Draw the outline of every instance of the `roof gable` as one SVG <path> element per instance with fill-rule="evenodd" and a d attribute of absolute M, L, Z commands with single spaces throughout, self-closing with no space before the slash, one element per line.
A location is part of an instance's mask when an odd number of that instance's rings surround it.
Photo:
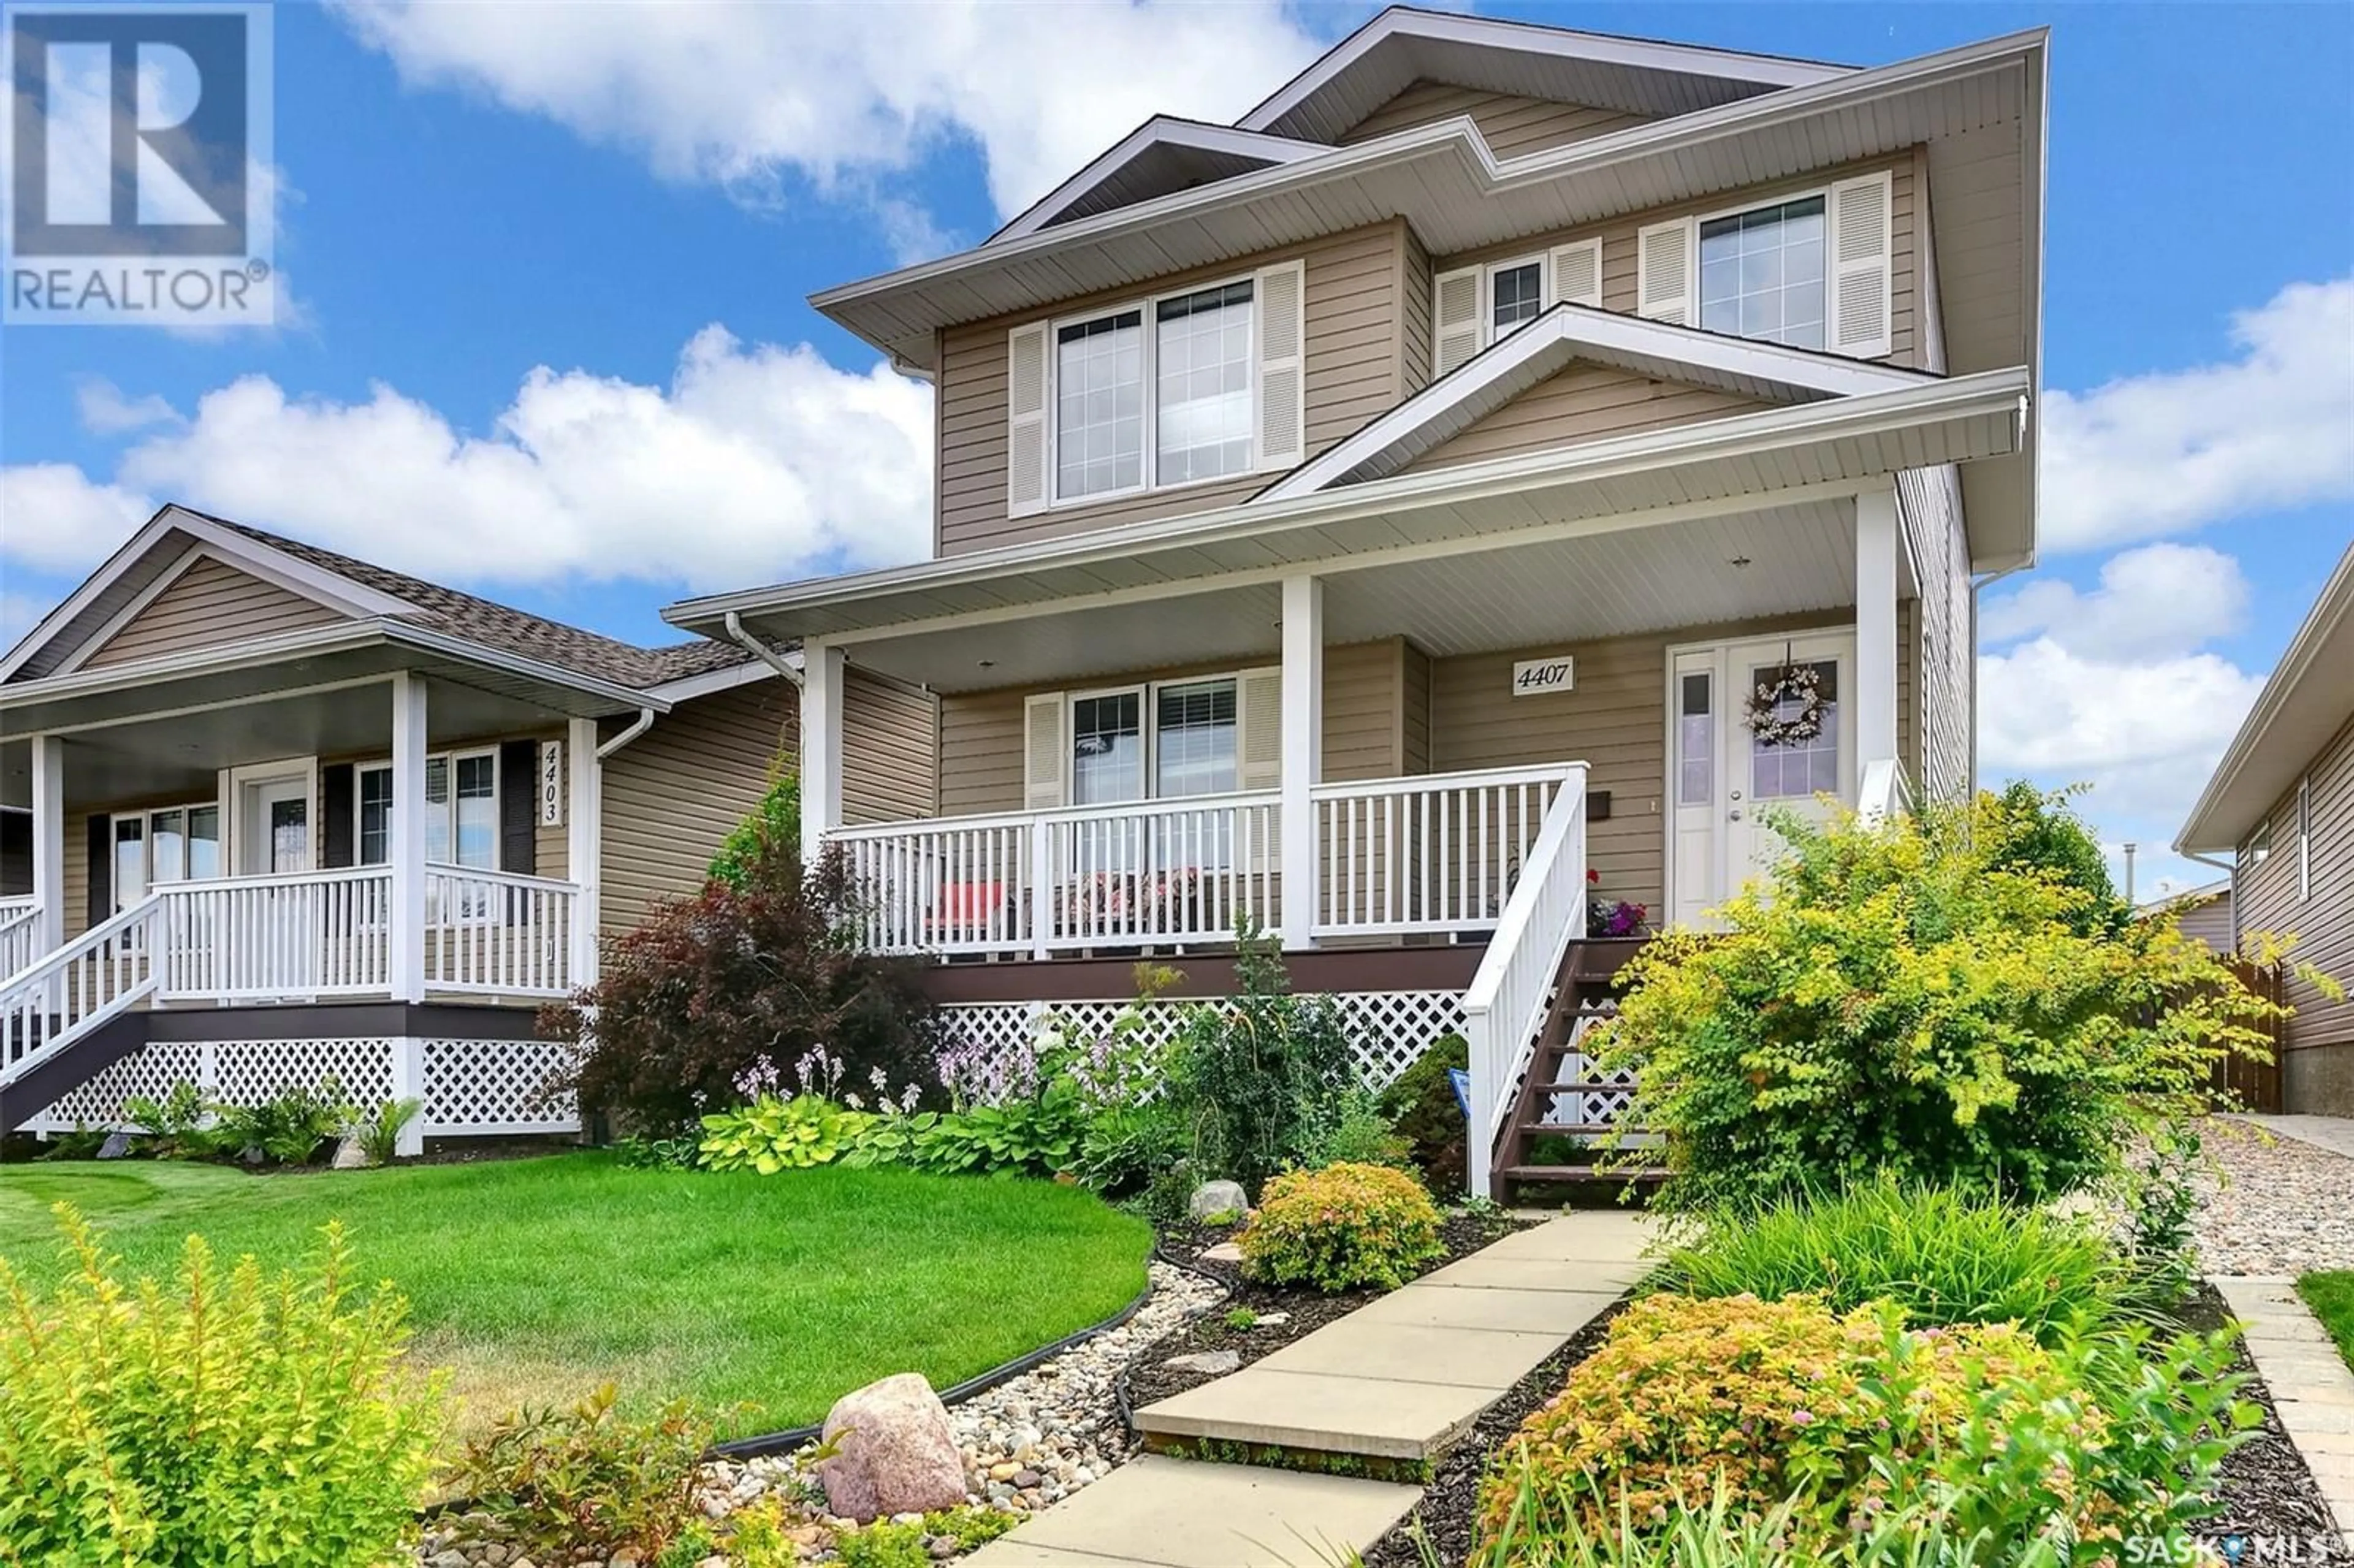
<path fill-rule="evenodd" d="M 1649 426 L 1721 417 L 1758 407 L 1779 406 L 1935 385 L 1940 378 L 1927 374 L 1655 322 L 1594 308 L 1563 302 L 1269 487 L 1257 500 L 1284 499 L 1404 472 L 1560 376 L 1543 399 L 1545 418 L 1570 420 L 1628 397 L 1656 381 L 1708 392 L 1662 419 L 1658 409 L 1634 425 Z M 1592 429 L 1594 440 L 1625 431 L 1604 418 Z M 1563 445 L 1557 436 L 1536 444 Z M 1587 374 L 1564 376 L 1575 365 Z M 1493 449 L 1469 455 L 1499 456 Z"/>
<path fill-rule="evenodd" d="M 1850 73 L 1854 68 L 1569 30 L 1553 26 L 1394 7 L 1378 15 L 1237 122 L 1243 128 L 1330 143 L 1418 79 L 1654 117 L 1694 112 L 1785 88 L 1812 85 Z"/>
<path fill-rule="evenodd" d="M 156 578 L 143 595 L 58 669 L 100 668 L 184 651 L 333 623 L 351 618 L 348 611 L 255 575 L 199 546 L 186 553 L 179 563 Z"/>
<path fill-rule="evenodd" d="M 1498 159 L 1510 158 L 1643 125 L 1655 116 L 1422 79 L 1417 79 L 1343 132 L 1337 139 L 1339 144 L 1352 145 L 1397 132 L 1452 118 L 1469 118 Z"/>
<path fill-rule="evenodd" d="M 1794 400 L 1760 398 L 1682 378 L 1659 378 L 1614 365 L 1574 358 L 1568 365 L 1522 391 L 1403 465 L 1401 471 L 1415 472 L 1628 433 L 1725 417 Z"/>
<path fill-rule="evenodd" d="M 1019 238 L 1052 227 L 1326 152 L 1320 144 L 1157 114 L 992 235 L 989 244 Z"/>

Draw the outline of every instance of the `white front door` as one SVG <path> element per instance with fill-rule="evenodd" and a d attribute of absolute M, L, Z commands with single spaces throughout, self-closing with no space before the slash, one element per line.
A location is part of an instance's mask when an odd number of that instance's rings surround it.
<path fill-rule="evenodd" d="M 1746 641 L 1676 652 L 1670 672 L 1669 918 L 1674 925 L 1706 926 L 1704 913 L 1771 865 L 1785 845 L 1760 814 L 1778 808 L 1821 822 L 1840 804 L 1852 805 L 1857 790 L 1850 694 L 1854 677 L 1855 641 L 1851 632 L 1840 631 Z M 1787 665 L 1812 671 L 1824 701 L 1820 732 L 1810 738 L 1774 743 L 1759 738 L 1748 723 L 1752 693 L 1774 684 Z M 1787 697 L 1780 705 L 1787 715 L 1801 705 Z"/>
<path fill-rule="evenodd" d="M 238 874 L 260 875 L 307 871 L 312 868 L 311 825 L 311 783 L 306 772 L 244 781 L 239 807 Z"/>

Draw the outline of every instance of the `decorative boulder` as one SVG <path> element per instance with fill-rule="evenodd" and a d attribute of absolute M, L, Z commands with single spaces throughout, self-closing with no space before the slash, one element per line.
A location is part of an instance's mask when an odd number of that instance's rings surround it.
<path fill-rule="evenodd" d="M 1248 1205 L 1247 1196 L 1243 1187 L 1237 1182 L 1221 1180 L 1205 1182 L 1194 1190 L 1188 1202 L 1188 1216 L 1198 1222 L 1220 1215 L 1238 1217 L 1247 1211 Z"/>
<path fill-rule="evenodd" d="M 354 1170 L 367 1168 L 369 1161 L 358 1137 L 347 1134 L 338 1139 L 330 1167 L 334 1170 Z"/>
<path fill-rule="evenodd" d="M 133 1150 L 132 1136 L 127 1132 L 117 1130 L 109 1133 L 97 1152 L 96 1159 L 109 1160 L 128 1158 Z"/>
<path fill-rule="evenodd" d="M 819 1467 L 832 1513 L 863 1522 L 902 1513 L 922 1513 L 960 1506 L 967 1498 L 964 1461 L 944 1406 L 922 1374 L 907 1373 L 888 1377 L 843 1396 L 831 1409 L 822 1429 L 822 1442 L 836 1449 Z"/>

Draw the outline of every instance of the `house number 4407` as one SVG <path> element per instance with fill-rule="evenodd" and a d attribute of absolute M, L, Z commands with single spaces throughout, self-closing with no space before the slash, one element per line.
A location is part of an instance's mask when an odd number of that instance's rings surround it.
<path fill-rule="evenodd" d="M 1574 686 L 1574 660 L 1567 655 L 1559 658 L 1522 661 L 1515 663 L 1512 673 L 1511 695 L 1519 697 L 1570 691 Z"/>

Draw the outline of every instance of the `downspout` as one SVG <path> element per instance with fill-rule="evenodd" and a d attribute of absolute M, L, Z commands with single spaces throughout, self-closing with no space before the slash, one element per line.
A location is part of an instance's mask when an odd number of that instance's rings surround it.
<path fill-rule="evenodd" d="M 627 727 L 596 747 L 594 755 L 596 759 L 601 762 L 643 735 L 653 724 L 656 715 L 652 706 L 640 708 L 638 717 Z"/>
<path fill-rule="evenodd" d="M 747 650 L 798 689 L 803 684 L 802 673 L 793 668 L 779 654 L 744 628 L 738 612 L 731 610 L 725 614 L 724 628 L 729 639 Z"/>

